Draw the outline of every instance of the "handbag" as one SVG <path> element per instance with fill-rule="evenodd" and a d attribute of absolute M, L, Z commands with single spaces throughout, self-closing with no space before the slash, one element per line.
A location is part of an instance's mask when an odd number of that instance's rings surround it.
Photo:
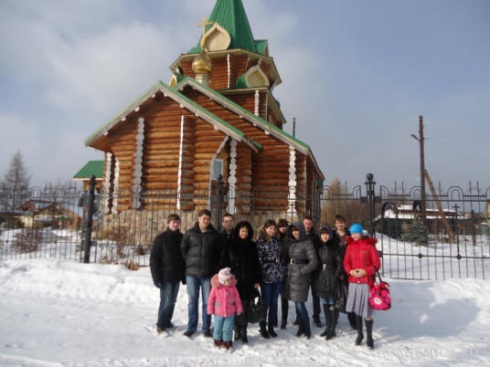
<path fill-rule="evenodd" d="M 252 323 L 256 323 L 262 321 L 264 318 L 264 307 L 261 292 L 257 289 L 256 288 L 254 294 L 249 303 L 247 310 L 247 316 L 248 322 Z"/>
<path fill-rule="evenodd" d="M 368 301 L 371 308 L 375 310 L 389 310 L 391 307 L 391 300 L 389 284 L 383 281 L 378 271 L 377 274 L 379 279 L 379 283 L 376 283 L 376 278 L 370 289 L 369 299 Z"/>

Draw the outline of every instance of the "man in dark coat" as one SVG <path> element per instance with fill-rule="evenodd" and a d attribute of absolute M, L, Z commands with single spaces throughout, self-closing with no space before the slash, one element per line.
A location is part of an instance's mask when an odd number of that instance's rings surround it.
<path fill-rule="evenodd" d="M 185 265 L 180 248 L 182 237 L 180 230 L 180 217 L 176 214 L 170 214 L 167 219 L 167 229 L 160 234 L 155 238 L 150 257 L 150 268 L 153 281 L 155 286 L 160 289 L 160 302 L 158 314 L 157 329 L 157 333 L 162 333 L 167 329 L 173 327 L 171 322 L 181 281 L 185 285 Z"/>
<path fill-rule="evenodd" d="M 199 314 L 198 308 L 199 302 L 199 292 L 202 291 L 202 331 L 206 337 L 213 337 L 210 330 L 211 316 L 207 314 L 207 302 L 211 287 L 211 277 L 219 271 L 219 266 L 222 262 L 223 250 L 223 245 L 220 236 L 211 223 L 211 211 L 204 209 L 198 213 L 198 220 L 193 227 L 185 232 L 181 244 L 181 251 L 185 261 L 187 291 L 189 300 L 188 309 L 188 322 L 187 331 L 183 334 L 189 337 L 196 333 Z"/>

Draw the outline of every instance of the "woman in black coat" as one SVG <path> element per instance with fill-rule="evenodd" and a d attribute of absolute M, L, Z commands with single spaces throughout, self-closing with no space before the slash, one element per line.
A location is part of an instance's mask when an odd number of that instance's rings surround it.
<path fill-rule="evenodd" d="M 311 335 L 311 331 L 309 317 L 305 304 L 307 300 L 311 277 L 313 272 L 317 269 L 318 263 L 317 254 L 313 244 L 308 240 L 304 226 L 302 222 L 295 222 L 288 228 L 287 235 L 290 244 L 289 251 L 290 262 L 288 268 L 289 300 L 295 302 L 296 311 L 298 318 L 298 327 L 297 336 L 305 335 L 309 339 Z"/>
<path fill-rule="evenodd" d="M 235 318 L 235 323 L 234 327 L 235 335 L 235 340 L 241 339 L 243 343 L 248 343 L 247 330 L 248 320 L 247 315 L 252 301 L 256 292 L 255 289 L 259 287 L 260 283 L 260 267 L 256 245 L 253 239 L 253 229 L 250 223 L 246 221 L 241 221 L 235 227 L 232 241 L 230 241 L 224 259 L 237 281 L 236 286 L 239 292 L 243 306 L 244 312 Z"/>
<path fill-rule="evenodd" d="M 336 298 L 340 287 L 342 286 L 340 281 L 343 274 L 343 267 L 342 262 L 343 258 L 341 249 L 339 243 L 338 238 L 333 236 L 329 227 L 323 227 L 320 231 L 320 240 L 321 246 L 319 250 L 319 267 L 315 283 L 319 296 L 322 301 L 325 315 L 326 325 L 326 329 L 321 335 L 328 340 L 336 335 L 335 330 L 338 321 L 339 311 L 336 305 Z"/>

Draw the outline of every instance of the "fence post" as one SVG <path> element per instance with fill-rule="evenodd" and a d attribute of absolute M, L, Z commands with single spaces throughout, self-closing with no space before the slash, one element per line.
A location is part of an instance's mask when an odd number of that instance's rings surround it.
<path fill-rule="evenodd" d="M 375 192 L 374 187 L 376 183 L 376 182 L 373 181 L 374 176 L 372 173 L 368 173 L 366 177 L 367 181 L 365 182 L 367 193 L 368 206 L 369 214 L 369 234 L 370 236 L 374 236 L 374 229 L 375 209 L 374 205 L 375 203 Z"/>
<path fill-rule="evenodd" d="M 96 179 L 95 175 L 92 175 L 90 181 L 89 193 L 88 197 L 87 210 L 87 218 L 85 234 L 86 234 L 84 245 L 84 263 L 90 263 L 90 254 L 92 241 L 91 240 L 93 221 L 93 217 L 95 210 L 94 199 L 95 201 L 95 185 Z"/>

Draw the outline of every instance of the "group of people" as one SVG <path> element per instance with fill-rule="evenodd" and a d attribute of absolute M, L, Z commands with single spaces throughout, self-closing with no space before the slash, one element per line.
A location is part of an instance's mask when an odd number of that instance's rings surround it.
<path fill-rule="evenodd" d="M 296 314 L 294 324 L 298 326 L 297 336 L 311 337 L 310 319 L 306 304 L 311 287 L 313 309 L 313 321 L 318 327 L 322 326 L 320 316 L 322 303 L 325 320 L 325 330 L 320 334 L 328 340 L 336 336 L 336 327 L 340 312 L 346 313 L 351 326 L 357 330 L 356 345 L 363 344 L 363 322 L 367 331 L 366 346 L 374 348 L 372 333 L 373 323 L 373 311 L 368 303 L 369 289 L 380 266 L 380 260 L 375 245 L 377 240 L 364 235 L 362 226 L 355 223 L 347 230 L 345 219 L 340 215 L 335 216 L 335 230 L 324 225 L 317 234 L 310 215 L 290 224 L 287 220 L 266 220 L 255 240 L 253 226 L 245 220 L 235 225 L 233 215 L 226 213 L 222 219 L 222 230 L 217 231 L 211 223 L 211 212 L 205 208 L 198 213 L 198 221 L 182 235 L 180 231 L 180 217 L 174 213 L 167 217 L 167 229 L 156 237 L 150 257 L 150 265 L 153 282 L 160 291 L 160 302 L 156 327 L 159 334 L 174 327 L 171 322 L 181 282 L 186 285 L 188 297 L 188 324 L 184 335 L 190 337 L 197 332 L 199 313 L 199 296 L 202 302 L 202 332 L 204 336 L 212 338 L 215 346 L 230 349 L 235 341 L 248 342 L 247 328 L 256 296 L 261 295 L 263 303 L 263 314 L 259 322 L 260 334 L 263 338 L 277 338 L 276 328 L 286 329 L 288 321 L 289 301 L 294 302 Z M 281 317 L 280 324 L 278 318 L 279 298 L 281 307 Z M 210 323 L 213 315 L 213 331 Z"/>

